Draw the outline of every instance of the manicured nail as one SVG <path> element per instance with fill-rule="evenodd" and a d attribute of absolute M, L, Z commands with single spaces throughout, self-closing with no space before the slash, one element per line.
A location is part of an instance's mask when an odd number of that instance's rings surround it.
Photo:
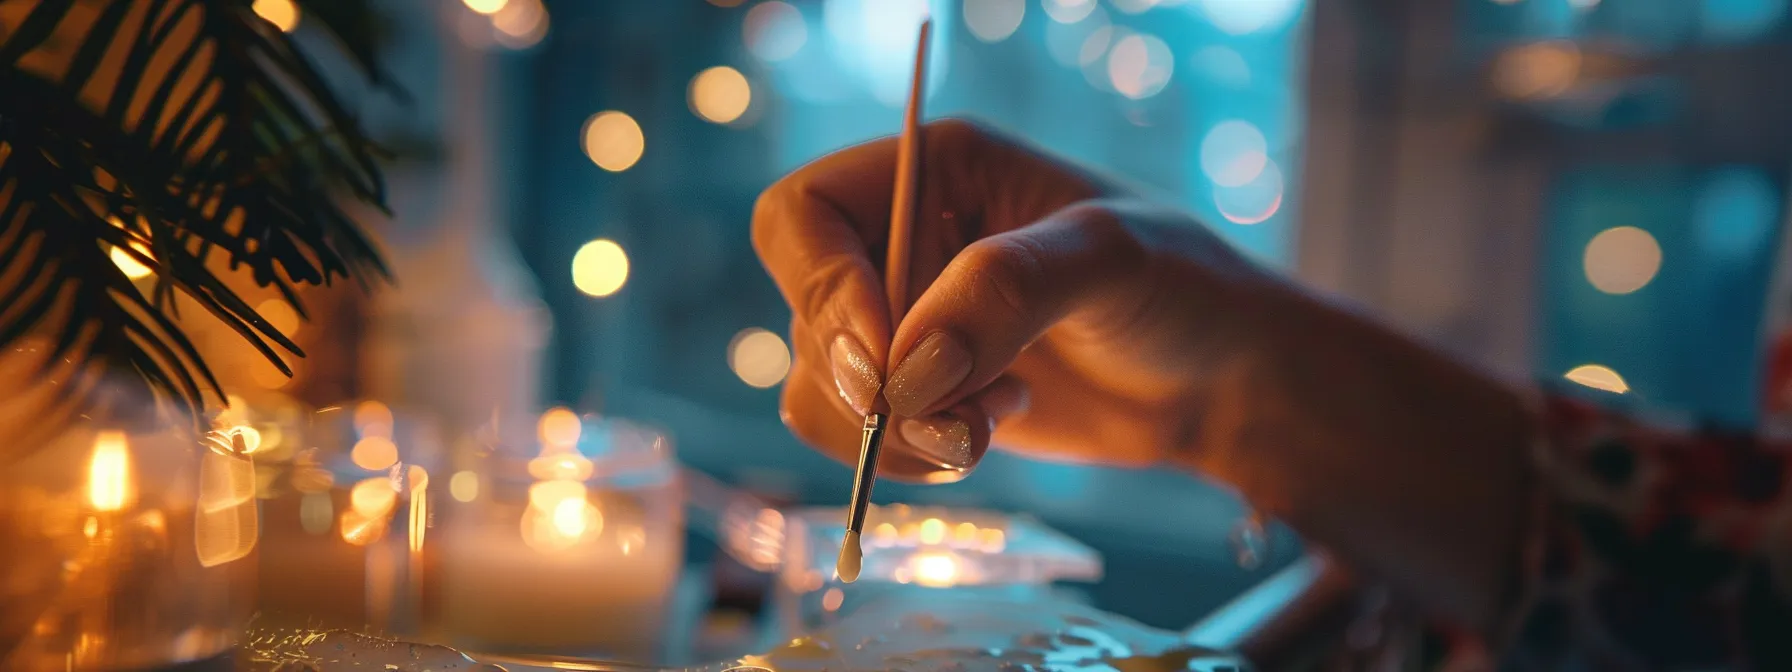
<path fill-rule="evenodd" d="M 897 415 L 918 416 L 963 382 L 970 373 L 973 365 L 971 355 L 966 347 L 944 332 L 935 332 L 922 339 L 895 368 L 885 389 L 885 397 Z"/>
<path fill-rule="evenodd" d="M 843 333 L 835 338 L 830 348 L 831 366 L 838 393 L 858 414 L 868 413 L 881 382 L 881 373 L 872 361 L 868 352 L 852 335 Z"/>
<path fill-rule="evenodd" d="M 966 422 L 949 416 L 937 416 L 929 418 L 903 419 L 899 425 L 900 434 L 906 443 L 915 449 L 918 457 L 940 468 L 956 470 L 969 469 L 974 463 L 971 428 Z"/>

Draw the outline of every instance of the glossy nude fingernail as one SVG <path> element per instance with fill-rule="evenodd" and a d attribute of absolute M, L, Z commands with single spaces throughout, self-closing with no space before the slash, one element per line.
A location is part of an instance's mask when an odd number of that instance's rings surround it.
<path fill-rule="evenodd" d="M 885 397 L 898 415 L 917 416 L 961 384 L 970 373 L 973 365 L 971 354 L 958 340 L 943 332 L 935 332 L 922 339 L 895 368 L 885 389 Z"/>
<path fill-rule="evenodd" d="M 831 366 L 838 393 L 857 413 L 868 413 L 881 382 L 881 373 L 873 362 L 867 350 L 851 334 L 841 334 L 835 338 L 830 348 Z"/>
<path fill-rule="evenodd" d="M 918 457 L 937 467 L 958 470 L 968 469 L 973 466 L 972 437 L 971 427 L 964 421 L 946 415 L 920 419 L 904 419 L 899 425 L 899 431 L 904 441 L 918 453 Z"/>

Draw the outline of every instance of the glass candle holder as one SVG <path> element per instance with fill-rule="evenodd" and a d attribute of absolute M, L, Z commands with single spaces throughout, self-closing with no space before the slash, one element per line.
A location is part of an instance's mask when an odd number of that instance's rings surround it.
<path fill-rule="evenodd" d="M 0 472 L 0 565 L 0 640 L 11 648 L 0 651 L 0 670 L 89 670 L 144 669 L 208 658 L 231 647 L 252 606 L 253 562 L 259 531 L 253 460 L 241 437 L 214 432 L 201 437 L 184 428 L 140 431 L 76 425 L 22 455 Z"/>
<path fill-rule="evenodd" d="M 684 513 L 680 483 L 669 439 L 657 431 L 619 419 L 577 415 L 559 408 L 540 417 L 534 450 L 503 447 L 473 461 L 457 456 L 457 471 L 449 476 L 449 493 L 426 548 L 431 636 L 471 650 L 596 655 L 642 660 L 656 657 L 683 556 Z"/>

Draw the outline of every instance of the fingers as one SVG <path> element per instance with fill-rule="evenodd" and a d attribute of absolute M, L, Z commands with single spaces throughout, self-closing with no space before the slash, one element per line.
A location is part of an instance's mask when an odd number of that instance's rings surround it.
<path fill-rule="evenodd" d="M 968 474 L 988 451 L 992 431 L 998 420 L 1025 412 L 1030 398 L 1024 384 L 1012 377 L 1002 377 L 982 391 L 941 412 L 918 418 L 893 417 L 886 433 L 879 471 L 881 476 L 907 482 L 939 483 L 956 481 Z M 816 340 L 803 338 L 805 329 L 801 324 L 792 327 L 792 341 L 799 344 L 797 361 L 785 385 L 781 402 L 781 418 L 799 439 L 844 464 L 857 464 L 863 415 L 853 410 L 833 387 L 832 377 L 812 363 L 818 361 Z"/>
<path fill-rule="evenodd" d="M 1135 312 L 1147 294 L 1144 281 L 1152 255 L 1116 213 L 1096 203 L 1066 208 L 1038 223 L 977 241 L 964 249 L 922 295 L 899 327 L 891 350 L 893 365 L 884 393 L 897 415 L 919 418 L 952 407 L 996 380 L 1025 348 L 1053 325 L 1071 316 L 1092 324 L 1114 323 Z"/>

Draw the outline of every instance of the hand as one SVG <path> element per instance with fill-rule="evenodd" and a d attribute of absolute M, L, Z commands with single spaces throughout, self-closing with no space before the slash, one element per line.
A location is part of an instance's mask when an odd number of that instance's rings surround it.
<path fill-rule="evenodd" d="M 752 225 L 755 248 L 794 311 L 791 334 L 796 356 L 782 399 L 782 416 L 797 436 L 833 458 L 856 462 L 862 419 L 881 385 L 895 415 L 880 471 L 891 478 L 936 482 L 956 480 L 976 464 L 993 440 L 1004 448 L 1047 459 L 1129 466 L 1151 465 L 1188 449 L 1206 399 L 1243 371 L 1258 315 L 1251 297 L 1279 284 L 1184 214 L 1152 207 L 1118 187 L 963 121 L 941 121 L 925 126 L 920 213 L 915 224 L 909 284 L 916 299 L 899 326 L 891 324 L 882 278 L 896 156 L 894 138 L 841 150 L 807 165 L 770 187 L 759 200 Z"/>

